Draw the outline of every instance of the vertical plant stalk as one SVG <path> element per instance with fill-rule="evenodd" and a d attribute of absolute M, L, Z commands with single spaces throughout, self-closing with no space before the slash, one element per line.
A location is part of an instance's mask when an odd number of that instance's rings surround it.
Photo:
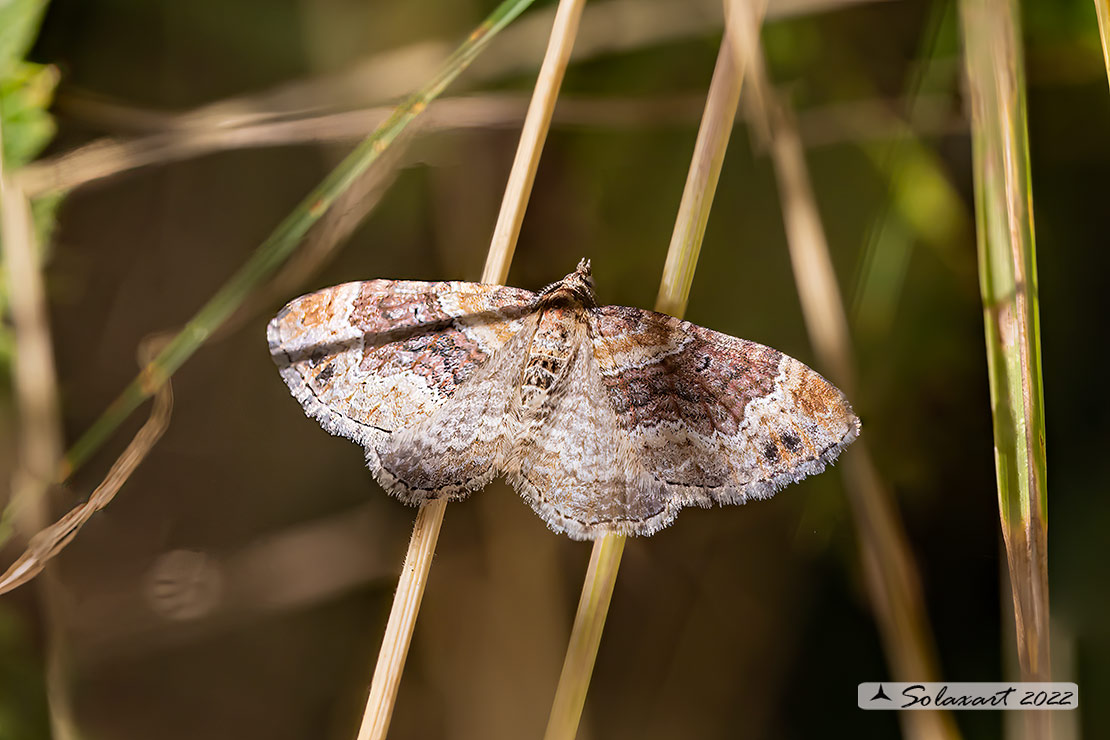
<path fill-rule="evenodd" d="M 524 124 L 481 280 L 486 283 L 501 284 L 506 279 L 534 179 L 585 0 L 560 0 L 548 45 Z M 425 502 L 419 509 L 376 666 L 366 707 L 357 740 L 382 740 L 387 734 L 408 650 L 446 508 L 446 499 Z"/>
<path fill-rule="evenodd" d="M 727 32 L 722 40 L 679 209 L 655 306 L 656 310 L 680 317 L 684 314 L 704 233 L 736 113 L 743 76 Z M 544 740 L 572 740 L 577 733 L 626 539 L 622 536 L 609 534 L 595 540 L 592 552 Z"/>
<path fill-rule="evenodd" d="M 1018 654 L 1023 681 L 1048 681 L 1050 676 L 1049 601 L 1047 570 L 1047 504 L 1044 417 L 1039 335 L 1038 299 L 1023 68 L 1016 5 L 1008 0 L 962 0 L 961 9 L 970 95 L 978 252 L 995 441 L 995 455 L 1000 514 L 1014 605 Z"/>
<path fill-rule="evenodd" d="M 593 548 L 564 663 L 543 740 L 565 740 L 576 736 L 595 661 L 627 537 L 616 535 L 605 535 L 594 542 Z"/>
<path fill-rule="evenodd" d="M 789 252 L 807 331 L 823 369 L 850 398 L 855 394 L 856 373 L 851 351 L 851 343 L 847 318 L 805 161 L 804 148 L 791 113 L 772 93 L 765 96 L 768 101 L 768 117 L 772 126 L 771 154 L 778 183 Z"/>
<path fill-rule="evenodd" d="M 1098 24 L 1100 39 L 1103 52 L 1104 64 L 1107 72 L 1108 84 L 1110 84 L 1110 0 L 1094 0 Z"/>
<path fill-rule="evenodd" d="M 792 267 L 806 327 L 822 370 L 852 398 L 858 385 L 846 314 L 805 161 L 804 148 L 792 113 L 772 88 L 766 74 L 761 53 L 755 53 L 749 77 L 752 85 L 760 88 L 770 137 L 770 151 L 775 169 Z M 846 488 L 860 542 L 861 558 L 869 595 L 891 671 L 899 681 L 933 681 L 937 674 L 935 648 L 921 593 L 919 574 L 898 513 L 871 459 L 865 440 L 858 440 L 842 457 Z M 905 735 L 916 740 L 960 737 L 949 712 L 903 712 L 900 717 Z"/>
<path fill-rule="evenodd" d="M 29 537 L 48 525 L 50 517 L 46 495 L 62 452 L 62 433 L 55 366 L 43 284 L 29 199 L 6 172 L 3 160 L 3 129 L 0 115 L 0 233 L 15 342 L 13 381 L 20 422 L 20 441 L 16 468 L 11 477 L 12 500 L 0 520 L 0 529 L 18 526 Z M 61 623 L 62 596 L 58 582 L 48 572 L 39 586 L 47 635 L 46 685 L 53 736 L 63 740 L 77 737 L 65 672 L 64 636 Z"/>
<path fill-rule="evenodd" d="M 704 111 L 670 243 L 655 307 L 657 311 L 680 317 L 684 315 L 695 270 L 725 154 L 732 130 L 744 75 L 733 49 L 730 33 L 726 33 L 720 47 Z"/>
<path fill-rule="evenodd" d="M 358 740 L 379 740 L 386 737 L 416 619 L 418 613 L 447 504 L 446 499 L 436 499 L 423 504 L 418 510 L 411 539 L 379 654 L 365 710 L 358 735 Z"/>
<path fill-rule="evenodd" d="M 482 283 L 503 284 L 506 280 L 537 170 L 541 151 L 548 132 L 556 101 L 570 56 L 584 6 L 586 0 L 560 0 L 556 13 L 548 46 L 541 67 L 526 116 L 499 213 L 482 277 Z"/>
<path fill-rule="evenodd" d="M 14 506 L 9 510 L 23 520 L 29 534 L 36 532 L 48 523 L 50 518 L 44 498 L 62 452 L 62 439 L 55 367 L 43 284 L 29 202 L 22 190 L 12 180 L 0 161 L 0 234 L 16 347 L 14 354 L 13 381 L 20 422 L 19 464 L 13 476 L 12 486 Z M 3 147 L 3 133 L 0 129 L 0 147 Z M 11 526 L 6 519 L 3 527 Z"/>

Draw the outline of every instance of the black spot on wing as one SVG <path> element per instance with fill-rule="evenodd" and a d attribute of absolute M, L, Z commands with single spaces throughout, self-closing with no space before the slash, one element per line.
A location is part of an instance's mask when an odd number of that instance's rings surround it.
<path fill-rule="evenodd" d="M 767 443 L 763 451 L 764 456 L 769 462 L 774 463 L 779 460 L 779 451 L 777 446 L 773 441 Z"/>

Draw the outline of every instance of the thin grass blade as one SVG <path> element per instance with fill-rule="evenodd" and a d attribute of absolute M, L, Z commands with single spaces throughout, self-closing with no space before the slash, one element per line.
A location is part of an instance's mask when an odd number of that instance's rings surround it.
<path fill-rule="evenodd" d="M 978 252 L 994 430 L 999 509 L 1008 562 L 1017 631 L 1017 646 L 1023 681 L 1049 681 L 1049 600 L 1047 570 L 1047 505 L 1044 410 L 1038 308 L 1038 296 L 1023 65 L 1017 7 L 1011 0 L 963 0 L 961 6 L 967 71 L 970 93 Z"/>

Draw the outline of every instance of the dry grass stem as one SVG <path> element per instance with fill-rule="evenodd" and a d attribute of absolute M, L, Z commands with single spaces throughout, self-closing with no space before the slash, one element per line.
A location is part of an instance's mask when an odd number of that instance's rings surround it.
<path fill-rule="evenodd" d="M 19 172 L 19 183 L 34 197 L 60 192 L 138 168 L 184 160 L 219 151 L 299 144 L 345 142 L 364 138 L 366 132 L 382 124 L 395 109 L 392 105 L 357 111 L 315 115 L 290 120 L 249 122 L 233 125 L 219 125 L 209 120 L 190 122 L 187 115 L 177 119 L 165 130 L 131 139 L 104 138 L 60 155 L 29 164 Z M 448 103 L 445 110 L 436 104 L 433 109 L 465 120 L 475 106 L 464 103 L 457 108 Z"/>
<path fill-rule="evenodd" d="M 63 437 L 59 409 L 56 372 L 37 243 L 29 198 L 6 170 L 3 157 L 4 145 L 3 121 L 0 119 L 0 245 L 3 251 L 11 320 L 16 348 L 12 367 L 14 392 L 20 420 L 17 462 L 10 481 L 10 499 L 0 519 L 0 542 L 6 540 L 15 526 L 27 534 L 39 531 L 51 520 L 47 493 L 62 450 Z M 61 624 L 63 609 L 60 585 L 49 574 L 40 581 L 41 605 L 45 624 L 46 686 L 52 735 L 59 740 L 70 740 L 77 737 L 67 677 L 64 633 Z"/>
<path fill-rule="evenodd" d="M 183 115 L 188 125 L 200 123 L 207 128 L 248 125 L 290 116 L 302 116 L 343 107 L 377 106 L 405 95 L 433 74 L 444 56 L 451 51 L 449 45 L 436 41 L 423 41 L 373 54 L 334 74 L 293 81 L 263 91 L 226 99 L 199 107 Z M 704 35 L 720 27 L 722 21 L 721 0 L 601 0 L 586 7 L 571 59 L 578 61 Z M 549 37 L 556 10 L 549 5 L 525 16 L 501 33 L 496 53 L 485 55 L 474 63 L 466 76 L 469 86 L 535 69 L 539 59 L 538 51 Z M 107 129 L 135 132 L 157 130 L 168 122 L 159 112 L 138 113 L 101 99 L 69 92 L 58 97 L 58 108 L 67 115 Z M 829 12 L 842 8 L 886 0 L 772 0 L 767 10 L 768 19 L 780 19 Z"/>
<path fill-rule="evenodd" d="M 680 317 L 684 314 L 705 228 L 738 105 L 742 76 L 727 32 L 721 43 L 667 257 L 655 309 Z M 595 541 L 545 735 L 545 740 L 572 740 L 577 734 L 626 539 L 619 535 L 607 535 Z"/>
<path fill-rule="evenodd" d="M 577 27 L 584 0 L 561 0 L 552 29 L 547 51 L 524 123 L 520 144 L 510 172 L 501 210 L 482 276 L 482 283 L 503 283 L 506 279 L 526 206 Z M 422 505 L 418 513 L 403 572 L 392 607 L 359 733 L 358 740 L 379 740 L 387 734 L 404 664 L 446 508 L 446 500 L 433 500 Z"/>
<path fill-rule="evenodd" d="M 66 190 L 134 168 L 195 157 L 212 151 L 363 138 L 365 131 L 381 124 L 395 108 L 379 104 L 405 94 L 433 74 L 447 47 L 437 42 L 421 42 L 371 56 L 342 73 L 301 80 L 259 93 L 227 99 L 178 114 L 134 108 L 72 93 L 60 97 L 56 106 L 67 114 L 94 126 L 138 134 L 132 139 L 106 137 L 59 156 L 30 164 L 19 173 L 19 182 L 31 197 Z M 586 7 L 572 58 L 577 61 L 703 34 L 721 25 L 721 5 L 715 0 L 610 0 Z M 497 54 L 483 57 L 473 63 L 467 77 L 472 84 L 532 68 L 536 62 L 535 51 L 549 33 L 553 13 L 543 8 L 502 31 Z M 478 100 L 461 99 L 437 103 L 425 127 L 517 125 L 523 107 L 517 100 L 505 101 L 486 96 Z M 812 14 L 877 0 L 776 0 L 766 9 L 769 19 Z M 634 111 L 625 117 L 632 121 L 657 120 L 657 112 Z M 359 110 L 335 112 L 336 105 L 372 106 Z M 859 117 L 863 125 L 874 126 L 866 116 Z M 828 129 L 823 126 L 815 130 L 824 137 Z"/>
<path fill-rule="evenodd" d="M 768 112 L 772 127 L 771 155 L 774 162 L 790 256 L 807 330 L 824 371 L 850 398 L 855 395 L 856 378 L 847 319 L 804 158 L 805 154 L 791 113 L 783 106 L 772 103 Z"/>
<path fill-rule="evenodd" d="M 68 545 L 93 514 L 108 505 L 163 434 L 168 426 L 172 410 L 173 399 L 171 384 L 167 379 L 156 390 L 150 416 L 85 503 L 76 506 L 52 525 L 43 527 L 30 540 L 26 550 L 0 578 L 0 594 L 13 589 L 37 576 L 52 558 Z M 144 343 L 140 353 L 140 366 L 145 366 L 156 353 L 151 347 L 165 342 L 161 337 Z"/>
<path fill-rule="evenodd" d="M 695 268 L 738 105 L 743 77 L 733 50 L 730 34 L 726 33 L 720 47 L 678 212 L 655 305 L 656 310 L 680 317 L 684 315 Z"/>
<path fill-rule="evenodd" d="M 358 740 L 379 740 L 386 737 L 415 624 L 447 504 L 445 498 L 427 502 L 419 508 L 415 521 L 413 532 L 379 654 L 364 714 L 358 734 Z"/>
<path fill-rule="evenodd" d="M 595 541 L 576 614 L 573 628 L 545 734 L 543 740 L 570 740 L 576 736 L 623 552 L 626 538 L 618 535 L 607 535 Z"/>
<path fill-rule="evenodd" d="M 873 464 L 865 440 L 858 440 L 842 457 L 846 487 L 860 543 L 861 558 L 869 594 L 893 676 L 900 680 L 931 680 L 937 676 L 935 649 L 924 606 L 917 569 L 898 513 Z M 857 384 L 845 312 L 804 160 L 804 154 L 795 124 L 788 110 L 771 99 L 772 155 L 778 180 L 790 255 L 807 329 L 823 371 L 852 398 Z M 952 738 L 960 736 L 949 714 L 938 712 L 911 712 L 901 715 L 904 733 L 911 739 Z"/>
<path fill-rule="evenodd" d="M 864 440 L 858 440 L 842 457 L 842 471 L 859 543 L 860 557 L 869 600 L 874 613 L 887 662 L 894 679 L 905 681 L 939 681 L 935 647 L 924 604 L 917 567 L 908 543 L 898 511 L 875 466 Z M 950 714 L 942 711 L 902 712 L 899 717 L 905 737 L 911 740 L 939 740 L 960 738 L 960 734 Z"/>
<path fill-rule="evenodd" d="M 760 41 L 760 35 L 766 11 L 767 0 L 724 0 L 725 23 L 732 52 L 737 68 L 760 76 L 764 75 Z M 762 85 L 749 85 L 746 97 L 746 111 L 752 138 L 765 147 L 769 139 L 769 125 L 765 117 L 766 104 L 763 99 L 764 91 Z"/>
<path fill-rule="evenodd" d="M 29 199 L 0 161 L 0 243 L 3 247 L 5 273 L 10 304 L 10 316 L 18 350 L 14 354 L 13 379 L 20 420 L 19 464 L 12 481 L 14 509 L 20 509 L 25 530 L 35 532 L 50 520 L 44 497 L 62 453 L 62 436 L 54 359 L 43 284 Z M 11 526 L 11 521 L 3 521 L 4 530 Z M 0 152 L 4 144 L 0 131 Z"/>
<path fill-rule="evenodd" d="M 507 275 L 538 166 L 540 154 L 549 129 L 557 97 L 574 42 L 585 0 L 561 0 L 556 13 L 549 43 L 534 90 L 506 187 L 482 278 L 487 283 L 503 283 Z"/>
<path fill-rule="evenodd" d="M 167 129 L 129 139 L 105 138 L 51 158 L 42 159 L 21 168 L 15 180 L 32 198 L 64 191 L 140 168 L 189 159 L 218 151 L 318 143 L 342 143 L 363 138 L 366 131 L 380 125 L 393 110 L 389 106 L 334 113 L 310 114 L 294 118 L 218 126 L 206 119 L 194 121 L 166 113 Z M 921 135 L 943 135 L 967 131 L 966 119 L 953 112 L 951 96 L 914 99 L 915 115 L 906 122 L 893 113 L 905 107 L 903 100 L 876 99 L 826 105 L 799 112 L 799 127 L 807 147 L 826 146 L 848 141 L 905 137 L 908 129 Z M 634 98 L 578 99 L 561 97 L 552 121 L 562 125 L 582 125 L 621 128 L 682 124 L 699 116 L 705 99 L 699 95 L 672 95 Z M 510 128 L 522 124 L 530 99 L 516 94 L 483 94 L 437 100 L 429 106 L 418 129 L 422 133 L 469 128 Z"/>
<path fill-rule="evenodd" d="M 767 107 L 763 115 L 769 123 L 771 154 L 777 177 L 790 256 L 807 330 L 822 369 L 851 399 L 856 394 L 857 382 L 847 318 L 805 162 L 804 151 L 794 115 L 771 88 L 761 62 L 752 66 L 751 84 L 762 89 L 761 99 Z M 870 600 L 879 625 L 885 651 L 894 678 L 905 681 L 931 680 L 937 675 L 935 649 L 924 607 L 916 566 L 898 513 L 872 462 L 865 440 L 859 440 L 842 456 L 846 487 L 860 541 L 861 557 Z M 906 712 L 901 718 L 905 735 L 914 739 L 959 737 L 950 715 L 939 712 Z"/>

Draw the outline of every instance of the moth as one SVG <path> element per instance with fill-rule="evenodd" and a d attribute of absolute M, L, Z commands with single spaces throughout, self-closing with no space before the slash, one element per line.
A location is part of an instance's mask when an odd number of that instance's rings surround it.
<path fill-rule="evenodd" d="M 350 438 L 364 447 L 368 466 L 383 488 L 410 505 L 441 497 L 456 501 L 503 475 L 552 530 L 581 540 L 612 533 L 647 536 L 670 524 L 683 507 L 738 503 L 769 497 L 784 486 L 821 470 L 858 436 L 859 421 L 842 393 L 813 370 L 773 348 L 719 333 L 667 315 L 631 307 L 597 305 L 589 260 L 582 260 L 575 271 L 537 293 L 510 287 L 464 282 L 431 282 L 383 279 L 339 285 L 297 298 L 284 307 L 268 325 L 269 350 L 292 394 L 328 432 Z"/>

